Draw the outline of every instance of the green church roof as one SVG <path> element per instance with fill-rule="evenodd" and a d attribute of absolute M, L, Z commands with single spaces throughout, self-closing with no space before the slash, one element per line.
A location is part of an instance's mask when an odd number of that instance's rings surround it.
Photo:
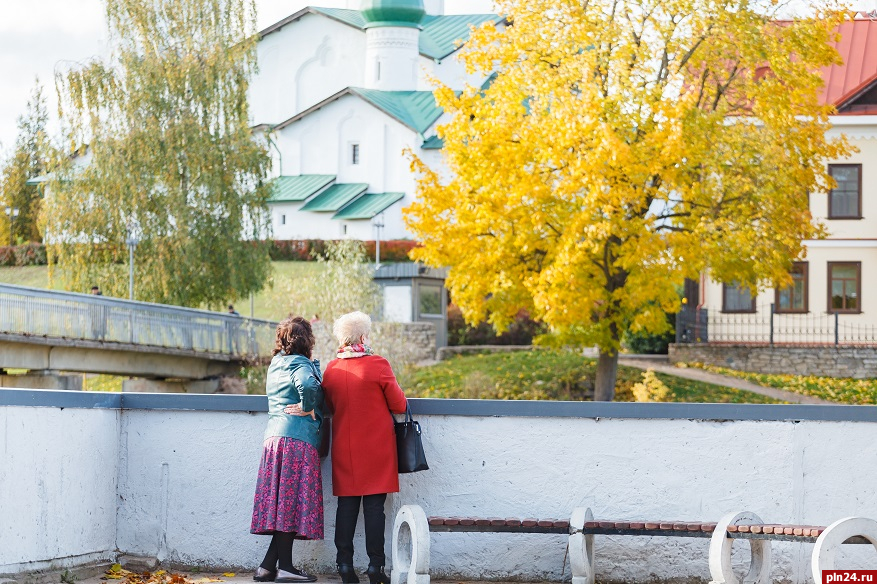
<path fill-rule="evenodd" d="M 276 203 L 279 202 L 299 202 L 307 199 L 314 194 L 320 191 L 336 180 L 335 175 L 302 175 L 298 176 L 280 176 L 274 179 L 272 186 L 272 192 L 268 202 Z"/>
<path fill-rule="evenodd" d="M 389 91 L 358 88 L 350 88 L 352 92 L 358 95 L 376 107 L 422 135 L 441 115 L 443 111 L 436 103 L 433 93 L 429 91 Z"/>
<path fill-rule="evenodd" d="M 504 21 L 504 17 L 493 14 L 471 14 L 469 15 L 426 15 L 419 21 L 422 30 L 419 36 L 419 52 L 424 56 L 437 60 L 443 59 L 455 52 L 459 47 L 459 41 L 465 42 L 469 38 L 470 26 L 476 27 L 488 21 L 499 23 Z M 263 38 L 307 14 L 319 14 L 363 31 L 369 23 L 361 11 L 335 8 L 308 7 L 286 18 L 263 30 L 260 34 Z"/>
<path fill-rule="evenodd" d="M 369 184 L 357 183 L 350 184 L 335 184 L 330 187 L 309 201 L 299 209 L 302 211 L 329 212 L 337 212 L 367 190 Z"/>
<path fill-rule="evenodd" d="M 420 22 L 426 14 L 422 0 L 363 0 L 360 12 L 366 22 L 365 28 L 380 27 L 403 27 L 420 28 Z"/>
<path fill-rule="evenodd" d="M 371 193 L 365 194 L 344 207 L 332 217 L 334 219 L 371 219 L 404 197 L 404 193 Z"/>

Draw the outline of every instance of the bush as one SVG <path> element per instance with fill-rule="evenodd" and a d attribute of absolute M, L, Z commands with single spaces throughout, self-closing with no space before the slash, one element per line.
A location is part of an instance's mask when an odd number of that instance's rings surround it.
<path fill-rule="evenodd" d="M 627 331 L 624 336 L 623 344 L 631 353 L 640 354 L 668 354 L 668 344 L 675 342 L 675 314 L 665 313 L 667 321 L 670 326 L 669 330 L 661 334 L 653 334 L 644 332 L 634 333 Z"/>
<path fill-rule="evenodd" d="M 273 261 L 316 261 L 320 257 L 324 257 L 327 252 L 327 245 L 334 242 L 330 240 L 311 240 L 274 240 L 270 242 L 269 255 Z M 408 255 L 411 249 L 417 246 L 418 242 L 410 240 L 389 240 L 381 242 L 381 261 L 392 262 L 402 262 L 411 261 Z M 369 261 L 374 259 L 376 245 L 375 241 L 365 241 L 365 254 Z"/>
<path fill-rule="evenodd" d="M 545 326 L 531 318 L 526 310 L 521 310 L 508 330 L 498 335 L 492 326 L 487 323 L 480 323 L 474 327 L 466 324 L 460 309 L 455 304 L 450 304 L 448 308 L 448 345 L 453 346 L 478 345 L 531 345 L 534 337 L 545 332 Z"/>
<path fill-rule="evenodd" d="M 21 245 L 0 247 L 0 266 L 26 266 L 47 265 L 47 254 L 45 246 L 40 243 L 29 243 Z"/>

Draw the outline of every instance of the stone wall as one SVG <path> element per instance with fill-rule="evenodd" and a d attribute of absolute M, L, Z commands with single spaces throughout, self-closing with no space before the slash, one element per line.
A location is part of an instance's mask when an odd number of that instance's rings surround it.
<path fill-rule="evenodd" d="M 387 358 L 393 367 L 398 369 L 407 365 L 434 360 L 436 352 L 436 331 L 434 323 L 418 322 L 410 323 L 374 322 L 371 335 L 371 344 L 376 353 Z M 330 323 L 320 321 L 314 325 L 314 331 L 317 341 L 313 355 L 320 360 L 323 367 L 336 355 L 337 343 L 332 334 Z"/>
<path fill-rule="evenodd" d="M 846 378 L 866 378 L 877 377 L 877 347 L 856 347 L 830 346 L 796 347 L 699 344 L 671 344 L 669 348 L 669 359 L 671 363 L 684 362 L 699 362 L 744 371 L 773 374 L 788 374 Z"/>

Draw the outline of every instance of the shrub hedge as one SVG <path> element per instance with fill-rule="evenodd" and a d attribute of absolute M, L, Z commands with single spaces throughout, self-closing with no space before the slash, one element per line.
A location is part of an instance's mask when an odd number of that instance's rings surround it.
<path fill-rule="evenodd" d="M 6 246 L 0 247 L 0 266 L 22 266 L 47 265 L 47 255 L 45 246 L 40 243 L 29 243 L 16 246 Z"/>
<path fill-rule="evenodd" d="M 269 251 L 272 261 L 316 261 L 319 256 L 325 253 L 326 245 L 330 242 L 326 240 L 273 240 Z M 419 244 L 411 240 L 389 240 L 381 242 L 380 248 L 381 256 L 381 261 L 390 262 L 400 262 L 409 261 L 408 252 Z M 374 258 L 376 245 L 375 241 L 364 241 L 366 255 L 370 258 Z"/>
<path fill-rule="evenodd" d="M 276 240 L 271 242 L 269 253 L 272 260 L 277 261 L 316 261 L 319 256 L 325 252 L 327 241 L 323 240 Z M 45 246 L 40 243 L 29 243 L 24 245 L 12 246 L 0 246 L 0 266 L 22 266 L 47 265 L 47 255 Z M 409 261 L 408 252 L 419 244 L 411 240 L 389 240 L 381 242 L 381 260 L 388 262 L 400 262 Z M 376 245 L 375 241 L 364 241 L 367 257 L 374 257 Z"/>

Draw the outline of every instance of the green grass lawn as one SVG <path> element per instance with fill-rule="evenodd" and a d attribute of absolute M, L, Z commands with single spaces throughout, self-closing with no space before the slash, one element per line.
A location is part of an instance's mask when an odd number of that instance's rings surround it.
<path fill-rule="evenodd" d="M 752 373 L 697 363 L 690 363 L 688 367 L 695 367 L 708 371 L 746 380 L 763 386 L 781 389 L 849 405 L 864 405 L 877 404 L 877 379 L 830 378 L 826 377 L 770 374 Z"/>
<path fill-rule="evenodd" d="M 410 374 L 406 392 L 413 397 L 504 399 L 573 400 L 590 399 L 596 372 L 596 360 L 582 357 L 576 352 L 560 350 L 527 351 L 459 356 L 432 366 L 419 368 Z M 753 393 L 675 377 L 658 373 L 658 378 L 673 392 L 667 401 L 682 402 L 738 403 L 783 403 L 776 400 Z M 616 401 L 634 401 L 631 387 L 642 379 L 642 370 L 620 366 L 616 388 Z"/>
<path fill-rule="evenodd" d="M 49 288 L 48 266 L 25 266 L 23 267 L 0 267 L 0 283 L 39 288 Z M 63 289 L 62 283 L 56 277 L 56 281 L 52 284 L 54 289 Z"/>
<path fill-rule="evenodd" d="M 310 317 L 314 309 L 305 302 L 285 304 L 282 291 L 284 283 L 294 286 L 296 279 L 314 277 L 322 268 L 322 264 L 315 262 L 272 262 L 273 274 L 265 288 L 254 296 L 254 317 L 277 321 L 292 312 Z M 25 267 L 0 267 L 0 283 L 40 288 L 49 288 L 48 266 L 27 266 Z M 242 299 L 235 302 L 236 309 L 244 316 L 250 316 L 250 299 Z M 56 276 L 52 289 L 64 290 L 63 282 Z M 89 290 L 82 290 L 84 294 Z"/>

